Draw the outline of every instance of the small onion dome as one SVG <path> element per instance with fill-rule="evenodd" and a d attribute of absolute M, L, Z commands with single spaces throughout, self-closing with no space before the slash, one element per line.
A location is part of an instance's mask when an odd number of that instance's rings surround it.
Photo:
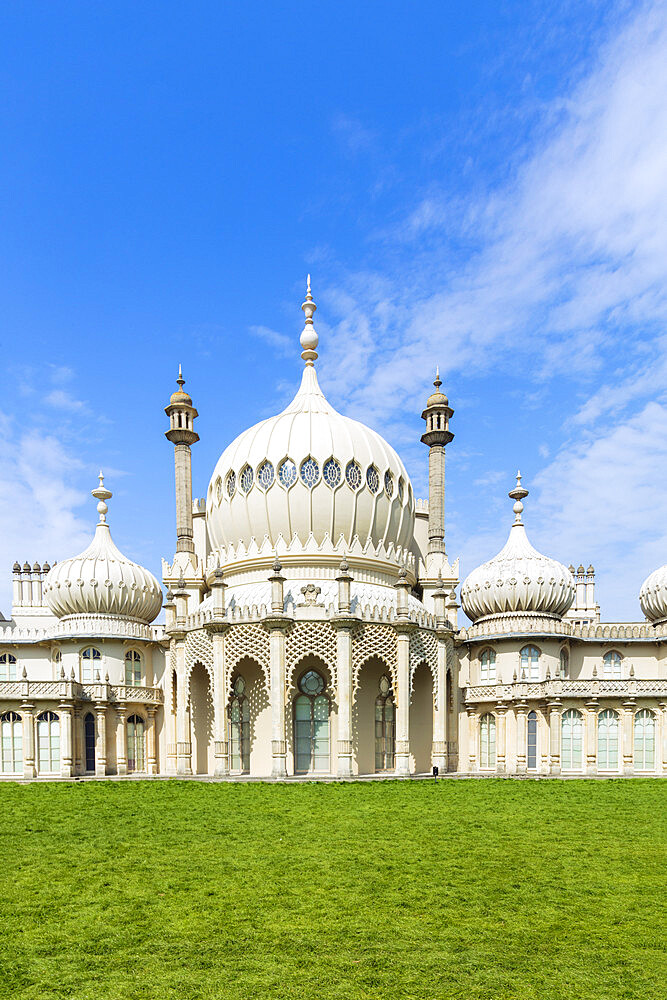
<path fill-rule="evenodd" d="M 667 620 L 667 565 L 664 565 L 651 573 L 644 582 L 640 590 L 639 601 L 641 609 L 647 619 L 656 624 Z"/>
<path fill-rule="evenodd" d="M 182 388 L 185 383 L 182 373 L 181 365 L 179 365 L 179 374 L 177 380 L 176 380 L 179 387 L 170 397 L 170 405 L 178 404 L 183 405 L 192 406 L 192 397 L 186 392 Z"/>
<path fill-rule="evenodd" d="M 86 550 L 79 555 L 56 564 L 49 572 L 44 583 L 46 602 L 55 615 L 60 618 L 71 615 L 91 614 L 124 617 L 148 624 L 154 620 L 161 608 L 162 594 L 158 581 L 149 571 L 129 560 L 118 550 L 111 537 L 109 526 L 106 522 L 107 500 L 113 494 L 103 486 L 103 477 L 100 472 L 100 485 L 91 494 L 99 500 L 97 509 L 100 515 L 93 540 Z"/>
<path fill-rule="evenodd" d="M 461 603 L 466 614 L 473 622 L 505 614 L 524 613 L 560 618 L 566 613 L 574 600 L 575 586 L 571 572 L 562 564 L 539 553 L 529 542 L 521 517 L 523 509 L 522 499 L 529 494 L 521 485 L 521 475 L 517 473 L 517 487 L 508 494 L 515 502 L 514 506 L 515 520 L 504 548 L 492 559 L 471 572 L 461 587 Z"/>
<path fill-rule="evenodd" d="M 441 406 L 443 405 L 448 406 L 448 397 L 439 390 L 442 383 L 439 376 L 439 366 L 436 367 L 436 378 L 433 383 L 435 387 L 436 391 L 429 396 L 426 406 L 428 408 L 432 406 Z"/>

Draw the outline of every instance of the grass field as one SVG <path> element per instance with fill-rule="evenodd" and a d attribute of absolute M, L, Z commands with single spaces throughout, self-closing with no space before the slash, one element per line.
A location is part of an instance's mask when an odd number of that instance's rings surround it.
<path fill-rule="evenodd" d="M 583 782 L 480 780 L 400 783 L 263 785 L 185 782 L 0 785 L 2 878 L 0 995 L 16 998 L 175 998 L 319 998 L 441 998 L 519 1000 L 551 998 L 664 1000 L 666 988 L 664 881 L 667 784 L 659 780 Z"/>

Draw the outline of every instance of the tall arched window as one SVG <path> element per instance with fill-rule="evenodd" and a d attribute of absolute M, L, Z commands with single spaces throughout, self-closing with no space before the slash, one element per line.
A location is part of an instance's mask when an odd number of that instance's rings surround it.
<path fill-rule="evenodd" d="M 560 652 L 560 678 L 567 678 L 569 675 L 569 654 L 567 649 L 562 649 Z"/>
<path fill-rule="evenodd" d="M 10 653 L 2 653 L 0 656 L 0 680 L 8 681 L 17 679 L 17 664 L 16 657 Z"/>
<path fill-rule="evenodd" d="M 619 725 L 618 714 L 610 709 L 598 713 L 598 725 L 597 756 L 598 770 L 618 770 L 618 761 Z"/>
<path fill-rule="evenodd" d="M 480 656 L 480 675 L 481 683 L 488 683 L 495 682 L 496 678 L 496 655 L 494 649 L 488 648 L 483 650 Z"/>
<path fill-rule="evenodd" d="M 127 720 L 127 764 L 128 772 L 133 772 L 137 771 L 142 772 L 145 770 L 145 724 L 143 718 L 137 715 L 132 715 Z"/>
<path fill-rule="evenodd" d="M 59 679 L 62 666 L 62 651 L 56 647 L 52 652 L 52 659 L 53 679 Z"/>
<path fill-rule="evenodd" d="M 655 769 L 655 716 L 651 711 L 644 709 L 636 713 L 634 717 L 634 764 L 635 770 L 645 771 L 651 771 Z"/>
<path fill-rule="evenodd" d="M 21 773 L 23 768 L 22 743 L 22 723 L 21 716 L 15 712 L 9 711 L 0 716 L 1 752 L 1 763 L 2 773 Z"/>
<path fill-rule="evenodd" d="M 495 716 L 491 714 L 484 714 L 480 720 L 480 768 L 485 769 L 495 768 L 496 763 L 496 723 Z"/>
<path fill-rule="evenodd" d="M 539 681 L 539 663 L 540 651 L 534 645 L 527 645 L 521 649 L 520 656 L 521 673 L 520 680 Z"/>
<path fill-rule="evenodd" d="M 379 692 L 375 702 L 375 771 L 386 771 L 393 770 L 395 766 L 395 708 L 390 678 L 384 673 L 379 679 Z"/>
<path fill-rule="evenodd" d="M 59 718 L 53 711 L 47 711 L 40 714 L 37 719 L 37 768 L 39 772 L 48 773 L 57 773 L 60 769 L 60 723 Z"/>
<path fill-rule="evenodd" d="M 95 679 L 95 674 L 99 669 L 101 662 L 101 654 L 99 650 L 93 647 L 88 647 L 83 650 L 81 654 L 81 679 L 82 683 L 92 683 Z"/>
<path fill-rule="evenodd" d="M 537 769 L 537 733 L 538 721 L 536 712 L 533 710 L 528 714 L 527 721 L 527 769 Z"/>
<path fill-rule="evenodd" d="M 94 715 L 89 712 L 84 719 L 84 737 L 85 759 L 85 771 L 90 772 L 95 772 L 95 722 Z"/>
<path fill-rule="evenodd" d="M 581 771 L 583 756 L 583 717 L 577 710 L 571 709 L 563 713 L 561 723 L 561 769 L 566 770 Z"/>
<path fill-rule="evenodd" d="M 603 658 L 603 676 L 606 678 L 610 678 L 621 679 L 621 663 L 622 659 L 620 654 L 616 651 L 610 651 L 605 654 Z"/>
<path fill-rule="evenodd" d="M 250 708 L 248 699 L 245 693 L 246 689 L 245 679 L 241 676 L 237 676 L 233 686 L 233 694 L 230 704 L 229 712 L 230 716 L 230 770 L 237 772 L 249 772 L 250 768 Z"/>
<path fill-rule="evenodd" d="M 125 684 L 132 686 L 140 686 L 142 682 L 142 661 L 141 654 L 135 650 L 128 650 L 125 655 Z"/>
<path fill-rule="evenodd" d="M 330 747 L 329 702 L 325 691 L 325 681 L 317 671 L 309 670 L 299 680 L 300 693 L 295 700 L 294 711 L 295 770 L 302 773 L 311 771 L 327 773 L 330 769 Z"/>

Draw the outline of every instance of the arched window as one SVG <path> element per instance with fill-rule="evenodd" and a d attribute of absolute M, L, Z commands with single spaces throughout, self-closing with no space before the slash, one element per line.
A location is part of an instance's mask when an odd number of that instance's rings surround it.
<path fill-rule="evenodd" d="M 493 649 L 488 648 L 483 650 L 480 656 L 480 675 L 481 683 L 495 682 L 496 678 L 496 655 Z"/>
<path fill-rule="evenodd" d="M 537 727 L 538 721 L 536 712 L 534 710 L 528 713 L 527 722 L 527 769 L 536 769 L 537 765 Z"/>
<path fill-rule="evenodd" d="M 237 676 L 233 686 L 233 695 L 229 706 L 230 724 L 230 770 L 237 772 L 250 772 L 250 710 L 248 698 L 245 693 L 246 689 L 245 679 L 241 676 Z"/>
<path fill-rule="evenodd" d="M 534 645 L 527 645 L 521 649 L 520 654 L 521 675 L 520 680 L 539 681 L 539 663 L 540 651 Z"/>
<path fill-rule="evenodd" d="M 607 678 L 621 679 L 621 664 L 622 656 L 616 651 L 610 651 L 605 654 L 603 658 L 603 676 Z"/>
<path fill-rule="evenodd" d="M 651 711 L 644 709 L 637 712 L 634 717 L 634 770 L 649 771 L 655 770 L 655 716 Z"/>
<path fill-rule="evenodd" d="M 300 693 L 295 700 L 294 712 L 295 771 L 300 772 L 328 772 L 330 768 L 330 747 L 329 702 L 325 691 L 325 681 L 319 673 L 310 669 L 299 680 Z"/>
<path fill-rule="evenodd" d="M 562 649 L 560 652 L 560 678 L 567 678 L 569 675 L 569 655 L 567 649 Z"/>
<path fill-rule="evenodd" d="M 2 773 L 21 773 L 23 768 L 22 743 L 22 723 L 21 716 L 15 712 L 11 711 L 3 714 L 0 718 L 1 750 L 1 763 Z"/>
<path fill-rule="evenodd" d="M 142 682 L 142 661 L 141 654 L 135 650 L 128 650 L 125 655 L 125 684 L 132 686 L 140 686 Z"/>
<path fill-rule="evenodd" d="M 491 714 L 484 714 L 480 720 L 480 768 L 485 769 L 494 768 L 496 764 L 496 723 L 495 716 Z"/>
<path fill-rule="evenodd" d="M 127 764 L 128 772 L 133 772 L 137 771 L 142 772 L 145 770 L 145 724 L 143 718 L 137 715 L 131 715 L 127 721 Z"/>
<path fill-rule="evenodd" d="M 618 770 L 618 746 L 619 740 L 618 736 L 619 726 L 618 714 L 612 710 L 608 709 L 598 713 L 597 761 L 599 770 Z"/>
<path fill-rule="evenodd" d="M 561 769 L 566 770 L 581 770 L 583 757 L 583 717 L 577 710 L 569 709 L 563 713 L 561 721 Z"/>
<path fill-rule="evenodd" d="M 87 772 L 95 772 L 95 722 L 94 715 L 89 712 L 84 719 L 84 734 L 85 756 L 85 768 Z"/>
<path fill-rule="evenodd" d="M 81 652 L 81 677 L 82 683 L 89 683 L 94 681 L 96 672 L 98 671 L 101 663 L 101 654 L 99 650 L 93 647 L 88 647 Z"/>
<path fill-rule="evenodd" d="M 53 711 L 47 711 L 40 714 L 37 719 L 37 768 L 40 773 L 57 773 L 60 769 L 60 723 L 59 718 Z"/>
<path fill-rule="evenodd" d="M 17 664 L 16 657 L 10 653 L 2 653 L 0 656 L 0 680 L 12 681 L 17 679 Z"/>
<path fill-rule="evenodd" d="M 395 707 L 390 678 L 384 673 L 379 679 L 379 691 L 375 703 L 375 771 L 385 771 L 394 770 L 395 764 Z"/>

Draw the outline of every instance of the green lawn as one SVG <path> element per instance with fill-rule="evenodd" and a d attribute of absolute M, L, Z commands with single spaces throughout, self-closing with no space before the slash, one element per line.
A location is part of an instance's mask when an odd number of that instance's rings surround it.
<path fill-rule="evenodd" d="M 659 779 L 591 782 L 462 781 L 279 785 L 160 782 L 0 785 L 2 884 L 0 919 L 0 995 L 16 998 L 235 998 L 434 998 L 514 1000 L 555 998 L 660 1000 L 666 996 L 664 879 L 667 784 Z"/>

